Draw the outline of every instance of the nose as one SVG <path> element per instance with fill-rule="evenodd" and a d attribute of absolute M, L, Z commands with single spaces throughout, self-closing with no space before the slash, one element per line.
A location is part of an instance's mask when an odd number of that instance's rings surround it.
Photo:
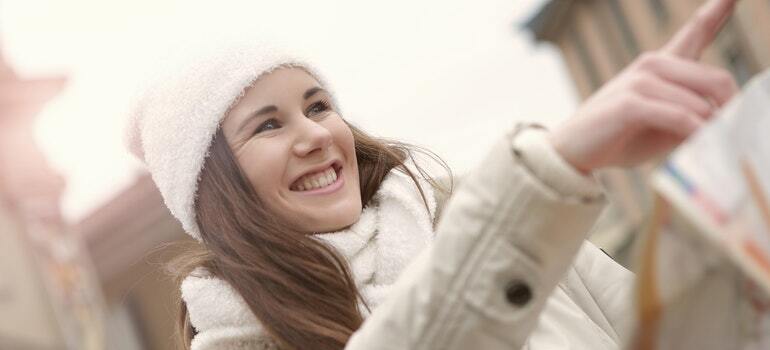
<path fill-rule="evenodd" d="M 297 157 L 305 157 L 317 151 L 322 152 L 332 144 L 332 137 L 331 133 L 326 127 L 311 119 L 304 117 L 298 126 L 298 133 L 296 141 L 293 146 L 293 151 Z"/>

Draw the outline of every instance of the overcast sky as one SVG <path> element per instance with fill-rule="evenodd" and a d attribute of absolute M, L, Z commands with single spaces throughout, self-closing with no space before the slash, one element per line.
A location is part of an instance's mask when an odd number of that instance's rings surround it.
<path fill-rule="evenodd" d="M 66 74 L 70 84 L 38 115 L 36 139 L 54 167 L 68 179 L 63 204 L 65 218 L 74 222 L 113 197 L 114 193 L 130 183 L 142 167 L 123 149 L 122 138 L 126 103 L 147 60 L 173 41 L 216 34 L 263 36 L 305 49 L 330 83 L 348 119 L 376 135 L 405 140 L 432 149 L 460 173 L 475 165 L 496 138 L 516 121 L 525 120 L 553 123 L 568 117 L 575 109 L 577 96 L 561 59 L 552 46 L 535 46 L 519 26 L 543 1 L 539 0 L 343 1 L 216 1 L 194 1 L 0 0 L 0 30 L 4 56 L 24 78 Z"/>

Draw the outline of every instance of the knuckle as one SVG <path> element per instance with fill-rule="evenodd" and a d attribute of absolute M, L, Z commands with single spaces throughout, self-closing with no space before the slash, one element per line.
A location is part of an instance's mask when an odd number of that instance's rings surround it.
<path fill-rule="evenodd" d="M 706 101 L 702 99 L 698 99 L 696 102 L 694 109 L 697 114 L 705 117 L 706 116 L 710 115 L 712 111 L 711 109 L 712 109 L 711 105 Z"/>
<path fill-rule="evenodd" d="M 641 69 L 646 70 L 654 69 L 657 65 L 661 58 L 659 53 L 654 51 L 648 51 L 641 54 L 637 60 L 637 67 Z"/>
<path fill-rule="evenodd" d="M 685 124 L 689 122 L 690 116 L 686 111 L 680 108 L 676 108 L 678 109 L 674 110 L 671 116 L 672 120 L 677 124 Z"/>
<path fill-rule="evenodd" d="M 717 81 L 721 85 L 723 85 L 731 88 L 737 85 L 735 81 L 735 79 L 732 74 L 725 70 L 721 70 L 719 74 L 717 76 Z"/>
<path fill-rule="evenodd" d="M 734 79 L 731 73 L 723 69 L 718 69 L 715 73 L 714 78 L 716 83 L 720 84 L 721 85 L 731 85 L 735 83 Z"/>
<path fill-rule="evenodd" d="M 647 91 L 654 88 L 655 83 L 655 79 L 651 74 L 647 73 L 640 73 L 635 75 L 631 78 L 630 85 L 631 88 L 637 91 Z"/>
<path fill-rule="evenodd" d="M 731 73 L 724 69 L 720 69 L 715 72 L 713 80 L 716 93 L 725 98 L 729 97 L 732 93 L 738 89 L 738 85 L 735 79 Z"/>
<path fill-rule="evenodd" d="M 702 119 L 695 114 L 690 112 L 686 110 L 682 110 L 676 113 L 676 124 L 688 128 L 690 128 L 698 125 Z"/>

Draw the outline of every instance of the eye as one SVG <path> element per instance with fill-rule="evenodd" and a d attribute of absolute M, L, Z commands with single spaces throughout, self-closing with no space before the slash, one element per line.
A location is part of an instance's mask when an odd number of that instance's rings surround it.
<path fill-rule="evenodd" d="M 306 115 L 309 116 L 316 114 L 322 113 L 330 110 L 331 109 L 330 104 L 328 101 L 324 100 L 320 100 L 310 105 L 306 111 Z"/>
<path fill-rule="evenodd" d="M 253 134 L 257 134 L 266 131 L 280 128 L 280 126 L 279 122 L 275 119 L 269 119 L 261 124 L 257 127 Z"/>

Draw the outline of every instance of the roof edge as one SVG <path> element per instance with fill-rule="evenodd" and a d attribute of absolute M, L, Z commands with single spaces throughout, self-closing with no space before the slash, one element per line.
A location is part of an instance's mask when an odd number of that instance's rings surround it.
<path fill-rule="evenodd" d="M 518 24 L 517 26 L 519 30 L 528 30 L 532 32 L 536 41 L 549 41 L 553 42 L 556 36 L 563 26 L 563 20 L 571 7 L 576 0 L 548 0 L 531 16 L 525 21 Z"/>

